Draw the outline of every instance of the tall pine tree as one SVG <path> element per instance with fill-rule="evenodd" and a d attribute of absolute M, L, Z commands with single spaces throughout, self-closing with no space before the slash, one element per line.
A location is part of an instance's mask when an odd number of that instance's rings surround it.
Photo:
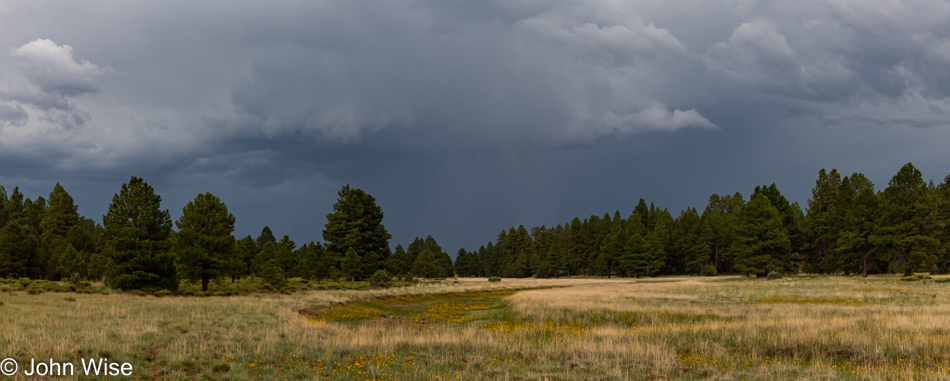
<path fill-rule="evenodd" d="M 175 238 L 177 255 L 178 273 L 183 278 L 201 281 L 203 291 L 207 291 L 210 280 L 225 274 L 233 264 L 233 258 L 238 251 L 232 234 L 234 229 L 235 218 L 220 199 L 210 193 L 204 193 L 198 195 L 183 208 L 181 217 L 174 223 L 179 230 Z"/>
<path fill-rule="evenodd" d="M 172 223 L 168 210 L 160 209 L 161 197 L 155 193 L 153 188 L 142 179 L 133 176 L 128 183 L 123 184 L 119 193 L 115 194 L 107 212 L 103 217 L 105 249 L 104 253 L 111 261 L 111 266 L 107 272 L 107 284 L 115 288 L 125 290 L 158 290 L 165 289 L 175 292 L 179 286 L 174 264 L 174 256 L 170 251 L 171 245 Z"/>

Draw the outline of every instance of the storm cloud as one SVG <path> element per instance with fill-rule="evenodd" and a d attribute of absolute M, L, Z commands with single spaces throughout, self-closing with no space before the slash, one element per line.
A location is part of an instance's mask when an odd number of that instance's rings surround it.
<path fill-rule="evenodd" d="M 131 175 L 143 176 L 161 192 L 173 214 L 198 192 L 212 191 L 222 197 L 238 216 L 238 234 L 256 234 L 264 224 L 301 242 L 320 239 L 319 232 L 340 186 L 348 183 L 363 188 L 380 200 L 396 245 L 430 233 L 451 251 L 484 243 L 508 226 L 564 223 L 575 216 L 630 210 L 640 196 L 671 208 L 702 207 L 710 193 L 749 192 L 754 185 L 775 182 L 792 199 L 804 203 L 820 167 L 867 173 L 880 187 L 904 162 L 913 161 L 935 180 L 950 173 L 950 158 L 941 145 L 950 137 L 950 5 L 940 1 L 903 2 L 847 0 L 786 2 L 762 1 L 446 1 L 400 0 L 383 2 L 286 1 L 281 3 L 172 1 L 140 4 L 87 1 L 0 2 L 0 77 L 0 157 L 6 164 L 0 182 L 44 194 L 59 180 L 77 199 L 83 213 L 94 217 L 103 213 L 112 193 Z"/>

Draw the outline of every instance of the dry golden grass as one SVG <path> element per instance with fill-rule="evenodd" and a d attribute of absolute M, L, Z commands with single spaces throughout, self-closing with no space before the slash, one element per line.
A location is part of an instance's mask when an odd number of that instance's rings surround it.
<path fill-rule="evenodd" d="M 772 281 L 728 277 L 646 279 L 506 279 L 498 284 L 481 279 L 460 279 L 385 290 L 345 291 L 309 291 L 296 294 L 199 298 L 140 297 L 123 294 L 99 295 L 0 293 L 0 357 L 70 360 L 103 356 L 134 364 L 134 379 L 378 379 L 684 379 L 949 379 L 950 367 L 950 283 L 902 282 L 896 277 L 849 278 L 839 277 L 795 277 Z M 340 319 L 314 312 L 329 309 L 366 312 Z M 405 315 L 378 316 L 402 307 L 413 310 Z"/>

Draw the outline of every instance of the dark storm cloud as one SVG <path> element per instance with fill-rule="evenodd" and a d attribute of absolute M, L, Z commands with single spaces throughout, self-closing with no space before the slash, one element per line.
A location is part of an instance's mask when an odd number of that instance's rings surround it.
<path fill-rule="evenodd" d="M 614 80 L 627 77 L 626 71 L 687 55 L 683 47 L 668 31 L 634 17 L 607 23 L 596 15 L 588 15 L 575 4 L 571 7 L 554 4 L 568 13 L 547 15 L 548 9 L 538 9 L 517 19 L 505 17 L 508 10 L 498 6 L 494 11 L 504 22 L 485 17 L 484 8 L 474 16 L 449 12 L 441 8 L 429 9 L 412 2 L 393 2 L 370 8 L 352 2 L 314 12 L 310 24 L 274 28 L 253 40 L 261 54 L 255 59 L 249 76 L 235 86 L 232 99 L 240 111 L 258 121 L 269 136 L 297 131 L 345 142 L 357 142 L 362 134 L 386 128 L 434 128 L 451 130 L 452 134 L 471 143 L 485 143 L 501 136 L 519 146 L 548 146 L 593 141 L 603 136 L 692 127 L 716 127 L 697 111 L 666 106 L 646 93 L 630 92 L 626 85 Z"/>
<path fill-rule="evenodd" d="M 319 229 L 340 185 L 349 183 L 366 189 L 380 201 L 398 244 L 430 233 L 451 249 L 483 243 L 509 225 L 559 224 L 573 217 L 619 210 L 625 215 L 640 196 L 675 209 L 702 205 L 710 193 L 749 192 L 753 186 L 774 181 L 793 199 L 804 203 L 818 168 L 840 166 L 843 172 L 866 171 L 880 186 L 903 162 L 914 161 L 940 179 L 950 168 L 940 143 L 950 136 L 950 7 L 945 2 L 821 1 L 477 1 L 399 0 L 380 2 L 285 1 L 278 4 L 254 2 L 185 2 L 137 3 L 50 1 L 0 3 L 0 72 L 0 160 L 8 164 L 4 179 L 39 186 L 64 178 L 76 185 L 79 203 L 101 215 L 112 191 L 131 175 L 144 176 L 160 190 L 173 214 L 196 193 L 208 191 L 221 195 L 238 216 L 239 234 L 257 233 L 263 223 L 305 241 L 319 239 Z"/>

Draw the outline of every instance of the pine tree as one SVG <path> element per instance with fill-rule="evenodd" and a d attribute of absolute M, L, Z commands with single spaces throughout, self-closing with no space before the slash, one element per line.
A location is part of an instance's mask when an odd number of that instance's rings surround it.
<path fill-rule="evenodd" d="M 329 268 L 327 261 L 327 256 L 322 244 L 312 242 L 298 250 L 301 265 L 302 269 L 299 274 L 309 279 L 320 280 L 326 278 L 329 274 Z"/>
<path fill-rule="evenodd" d="M 650 258 L 649 275 L 651 276 L 663 273 L 664 269 L 671 269 L 669 255 L 674 250 L 672 233 L 671 228 L 674 222 L 673 218 L 667 210 L 663 210 L 657 209 L 653 215 L 653 228 L 644 238 L 650 242 L 654 249 L 653 254 Z M 666 273 L 672 273 L 671 270 Z"/>
<path fill-rule="evenodd" d="M 172 223 L 168 211 L 160 209 L 161 197 L 155 193 L 153 188 L 140 178 L 132 177 L 128 183 L 122 185 L 120 192 L 114 195 L 107 214 L 103 216 L 105 249 L 104 253 L 111 261 L 111 266 L 107 272 L 108 284 L 112 287 L 124 290 L 164 290 L 177 291 L 178 283 L 170 241 Z"/>
<path fill-rule="evenodd" d="M 850 269 L 856 272 L 860 271 L 862 276 L 866 277 L 870 268 L 869 261 L 874 253 L 875 248 L 871 241 L 871 237 L 878 228 L 879 198 L 875 192 L 873 183 L 862 174 L 854 173 L 849 177 L 845 177 L 839 186 L 837 203 L 838 207 L 837 229 L 838 237 L 835 252 L 830 262 L 832 271 L 836 271 L 840 269 Z"/>
<path fill-rule="evenodd" d="M 470 276 L 470 265 L 469 254 L 464 248 L 460 248 L 456 255 L 453 265 L 453 270 L 458 276 L 462 277 L 466 277 Z"/>
<path fill-rule="evenodd" d="M 797 203 L 790 203 L 781 193 L 774 182 L 769 187 L 763 186 L 755 188 L 754 194 L 762 194 L 766 196 L 772 205 L 776 208 L 784 230 L 790 242 L 789 252 L 800 252 L 805 243 L 806 237 L 801 225 L 804 218 L 804 214 Z"/>
<path fill-rule="evenodd" d="M 591 268 L 593 274 L 597 275 L 602 277 L 608 274 L 608 266 L 607 261 L 604 254 L 600 252 L 593 261 L 593 264 Z"/>
<path fill-rule="evenodd" d="M 606 267 L 606 274 L 607 278 L 610 278 L 617 268 L 617 264 L 620 260 L 623 253 L 624 244 L 625 239 L 619 230 L 618 232 L 605 236 L 602 243 L 600 257 L 604 259 Z"/>
<path fill-rule="evenodd" d="M 821 169 L 815 186 L 812 190 L 812 197 L 808 202 L 808 211 L 803 223 L 806 236 L 808 254 L 806 260 L 806 267 L 816 271 L 805 271 L 809 272 L 831 272 L 839 270 L 841 265 L 834 254 L 838 238 L 838 224 L 836 220 L 840 212 L 837 206 L 838 192 L 841 182 L 840 174 L 834 169 L 829 173 Z"/>
<path fill-rule="evenodd" d="M 236 252 L 235 239 L 232 234 L 234 229 L 235 218 L 220 199 L 210 193 L 204 193 L 198 195 L 183 208 L 181 216 L 175 223 L 179 233 L 175 236 L 176 249 L 178 256 L 178 273 L 182 278 L 201 281 L 203 291 L 207 291 L 209 281 L 228 272 L 229 268 L 234 266 L 232 262 Z"/>
<path fill-rule="evenodd" d="M 236 241 L 236 253 L 232 258 L 229 268 L 228 273 L 231 277 L 233 283 L 238 278 L 251 274 L 252 269 L 254 262 L 254 258 L 259 251 L 255 240 L 249 234 L 243 238 Z"/>
<path fill-rule="evenodd" d="M 35 230 L 32 226 L 22 223 L 20 219 L 14 219 L 6 224 L 0 231 L 0 276 L 13 279 L 22 277 L 35 278 L 41 277 L 43 270 L 38 251 L 39 244 Z"/>
<path fill-rule="evenodd" d="M 358 280 L 362 279 L 363 271 L 362 261 L 355 248 L 351 246 L 347 251 L 341 262 L 341 270 L 354 280 Z"/>
<path fill-rule="evenodd" d="M 755 193 L 743 209 L 741 222 L 735 226 L 736 238 L 734 245 L 734 251 L 737 255 L 736 270 L 746 274 L 754 274 L 761 277 L 770 271 L 784 272 L 791 269 L 791 265 L 788 260 L 788 254 L 791 245 L 778 211 L 764 194 Z"/>
<path fill-rule="evenodd" d="M 260 277 L 264 277 L 262 272 L 267 264 L 271 263 L 275 266 L 280 267 L 278 264 L 278 247 L 276 243 L 268 241 L 263 241 L 263 245 L 259 253 L 255 256 L 253 265 L 252 266 L 252 273 Z M 281 274 L 283 274 L 283 269 L 281 269 Z"/>
<path fill-rule="evenodd" d="M 58 182 L 50 194 L 49 203 L 44 217 L 40 225 L 44 233 L 44 237 L 47 242 L 53 241 L 53 237 L 58 238 L 65 238 L 71 229 L 80 222 L 80 217 L 78 213 L 78 208 L 74 203 L 73 199 Z"/>
<path fill-rule="evenodd" d="M 723 197 L 713 194 L 710 197 L 706 208 L 701 217 L 701 236 L 702 240 L 709 249 L 710 260 L 718 272 L 724 271 L 724 266 L 720 263 L 726 259 L 726 253 L 731 244 L 733 235 L 732 220 L 727 214 L 729 202 L 731 201 L 731 197 L 727 195 Z"/>
<path fill-rule="evenodd" d="M 390 267 L 393 274 L 400 275 L 404 275 L 408 273 L 411 268 L 412 262 L 402 245 L 397 245 L 393 254 L 390 258 Z"/>
<path fill-rule="evenodd" d="M 649 209 L 643 198 L 640 198 L 638 204 L 634 209 L 628 219 L 628 223 L 635 224 L 635 229 L 629 232 L 629 238 L 636 234 L 639 234 L 644 237 L 648 232 L 647 227 L 649 219 Z"/>
<path fill-rule="evenodd" d="M 388 242 L 391 237 L 382 223 L 383 215 L 381 208 L 377 206 L 374 198 L 360 189 L 351 189 L 347 184 L 338 193 L 339 198 L 333 207 L 333 212 L 327 215 L 327 222 L 323 234 L 327 253 L 334 258 L 340 258 L 351 248 L 355 250 L 357 255 L 361 258 L 361 266 L 370 270 L 383 268 L 389 255 L 389 246 Z"/>
<path fill-rule="evenodd" d="M 906 163 L 890 181 L 882 196 L 882 219 L 878 230 L 871 238 L 872 243 L 886 248 L 890 261 L 890 271 L 901 272 L 908 275 L 917 270 L 928 269 L 935 264 L 940 253 L 940 243 L 937 237 L 940 229 L 937 218 L 937 210 L 933 207 L 927 183 L 922 178 L 921 172 L 910 163 Z"/>
<path fill-rule="evenodd" d="M 263 249 L 264 244 L 268 242 L 277 245 L 277 240 L 272 231 L 268 226 L 264 226 L 261 232 L 255 241 L 257 248 L 258 252 Z"/>
<path fill-rule="evenodd" d="M 675 222 L 674 237 L 676 250 L 683 258 L 683 269 L 685 274 L 699 274 L 702 268 L 708 264 L 710 260 L 710 250 L 702 235 L 702 221 L 696 209 L 692 208 L 686 208 Z"/>
<path fill-rule="evenodd" d="M 290 240 L 289 235 L 284 235 L 281 240 L 276 244 L 277 248 L 275 260 L 277 265 L 281 268 L 286 278 L 300 275 L 297 270 L 298 265 L 296 256 L 293 254 L 296 247 L 295 241 Z"/>
<path fill-rule="evenodd" d="M 446 276 L 445 269 L 437 263 L 435 254 L 427 248 L 424 248 L 419 255 L 413 264 L 411 270 L 412 274 L 418 277 L 429 278 L 442 278 Z"/>

